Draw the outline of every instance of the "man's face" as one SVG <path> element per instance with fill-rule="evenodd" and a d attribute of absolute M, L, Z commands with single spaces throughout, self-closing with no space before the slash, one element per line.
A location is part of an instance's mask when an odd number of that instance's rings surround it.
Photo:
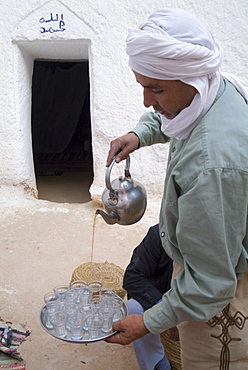
<path fill-rule="evenodd" d="M 165 80 L 153 79 L 142 75 L 136 72 L 134 72 L 137 82 L 143 86 L 144 90 L 144 103 L 145 107 L 153 106 L 154 110 L 158 111 L 162 115 L 171 120 L 179 114 L 182 110 L 190 105 L 197 91 L 193 86 L 184 83 L 178 80 Z"/>

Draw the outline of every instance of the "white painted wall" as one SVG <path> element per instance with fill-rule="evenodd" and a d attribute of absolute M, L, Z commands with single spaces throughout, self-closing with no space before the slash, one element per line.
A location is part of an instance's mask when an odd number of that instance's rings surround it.
<path fill-rule="evenodd" d="M 89 59 L 90 69 L 91 104 L 94 171 L 94 181 L 91 188 L 92 199 L 100 199 L 104 187 L 105 163 L 110 141 L 114 138 L 125 133 L 134 126 L 145 109 L 142 104 L 142 90 L 135 81 L 134 77 L 127 64 L 127 57 L 125 53 L 125 41 L 128 27 L 135 27 L 152 12 L 163 7 L 180 7 L 193 12 L 208 24 L 214 35 L 221 43 L 225 51 L 225 57 L 222 70 L 234 73 L 248 82 L 247 61 L 248 50 L 247 31 L 248 8 L 247 0 L 172 0 L 65 0 L 61 1 L 53 0 L 45 2 L 41 0 L 9 0 L 0 2 L 0 22 L 1 26 L 0 45 L 0 76 L 1 82 L 0 99 L 0 172 L 1 202 L 7 202 L 10 197 L 18 199 L 35 198 L 37 192 L 32 157 L 31 128 L 31 83 L 33 63 L 34 58 L 63 59 Z M 133 177 L 144 184 L 151 199 L 162 192 L 166 164 L 167 146 L 157 145 L 150 148 L 142 148 L 131 156 L 131 173 Z M 112 173 L 113 178 L 124 172 L 121 164 L 114 166 Z M 52 12 L 53 20 L 49 17 Z"/>

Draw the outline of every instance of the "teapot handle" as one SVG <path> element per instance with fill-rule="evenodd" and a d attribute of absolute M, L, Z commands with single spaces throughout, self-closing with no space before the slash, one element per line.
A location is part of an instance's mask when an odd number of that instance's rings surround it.
<path fill-rule="evenodd" d="M 109 166 L 106 171 L 105 178 L 106 187 L 112 192 L 114 192 L 114 191 L 111 186 L 110 179 L 110 174 L 114 164 L 116 160 L 115 158 L 114 158 Z M 131 178 L 131 175 L 129 171 L 130 167 L 130 156 L 128 156 L 126 160 L 125 170 L 124 171 L 125 177 Z"/>

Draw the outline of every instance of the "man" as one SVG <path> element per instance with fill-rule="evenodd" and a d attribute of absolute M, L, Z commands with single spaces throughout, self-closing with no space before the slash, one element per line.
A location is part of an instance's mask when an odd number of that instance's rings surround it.
<path fill-rule="evenodd" d="M 113 329 L 119 331 L 106 341 L 113 343 L 127 344 L 149 333 L 157 334 L 177 325 L 179 330 L 183 369 L 196 370 L 222 369 L 243 370 L 248 369 L 248 246 L 247 223 L 248 189 L 248 88 L 232 75 L 221 75 L 222 49 L 205 25 L 197 18 L 185 11 L 178 9 L 164 9 L 154 13 L 137 29 L 130 29 L 127 41 L 127 51 L 129 62 L 137 80 L 144 88 L 144 106 L 153 106 L 155 111 L 144 114 L 133 131 L 111 142 L 107 166 L 115 156 L 118 163 L 139 147 L 170 141 L 170 149 L 159 223 L 161 241 L 166 252 L 174 261 L 173 279 L 170 290 L 163 295 L 162 301 L 145 311 L 143 315 L 130 315 L 114 324 Z"/>
<path fill-rule="evenodd" d="M 159 229 L 158 224 L 149 229 L 148 233 L 138 246 L 134 250 L 130 263 L 127 267 L 124 275 L 123 286 L 127 293 L 128 298 L 127 305 L 129 314 L 143 314 L 144 311 L 161 301 L 163 294 L 169 290 L 172 272 L 172 261 L 163 249 L 159 233 Z M 170 370 L 171 366 L 165 354 L 164 349 L 159 336 L 150 333 L 133 342 L 134 349 L 140 370 L 148 370 L 152 369 L 161 370 Z"/>

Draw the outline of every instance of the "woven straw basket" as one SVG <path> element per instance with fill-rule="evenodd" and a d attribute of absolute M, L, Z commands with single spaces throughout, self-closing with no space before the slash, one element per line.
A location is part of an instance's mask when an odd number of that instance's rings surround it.
<path fill-rule="evenodd" d="M 162 344 L 163 344 L 165 351 L 167 357 L 172 366 L 172 370 L 182 370 L 181 359 L 181 353 L 180 342 L 178 341 L 169 340 L 168 337 L 168 332 L 166 331 L 160 334 Z"/>
<path fill-rule="evenodd" d="M 115 290 L 117 295 L 124 299 L 126 292 L 122 287 L 124 272 L 120 267 L 112 263 L 106 262 L 102 263 L 98 263 L 92 262 L 85 263 L 77 267 L 74 271 L 72 275 L 71 282 L 77 280 L 83 280 L 89 282 L 95 280 L 101 281 L 103 285 L 102 287 L 103 289 L 107 288 Z"/>

